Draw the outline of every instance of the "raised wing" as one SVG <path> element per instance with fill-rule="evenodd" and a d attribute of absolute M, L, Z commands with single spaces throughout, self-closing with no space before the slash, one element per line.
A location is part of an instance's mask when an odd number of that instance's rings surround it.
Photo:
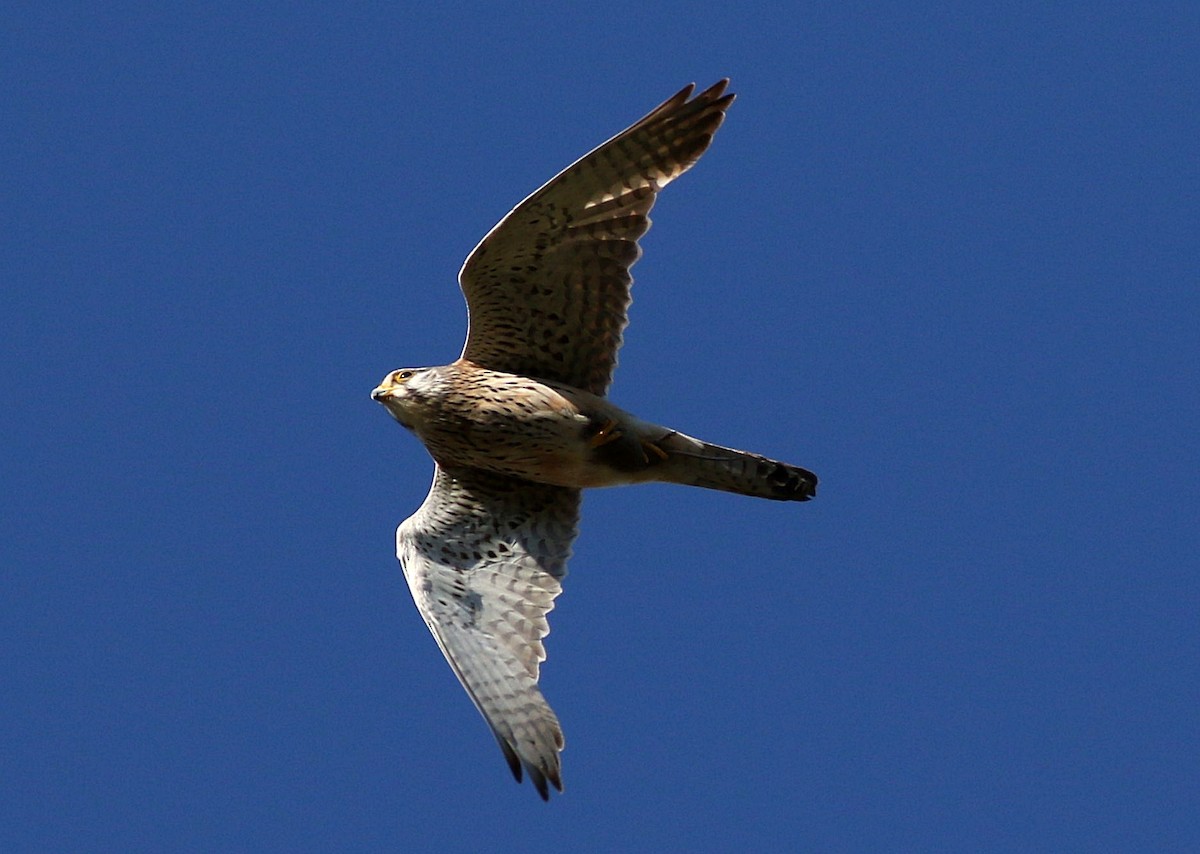
<path fill-rule="evenodd" d="M 580 159 L 519 204 L 490 231 L 468 257 L 458 277 L 468 304 L 469 330 L 462 357 L 484 367 L 562 383 L 603 395 L 610 384 L 627 317 L 632 279 L 629 270 L 641 253 L 637 242 L 650 226 L 649 212 L 660 189 L 691 167 L 709 146 L 734 96 L 723 94 L 728 81 L 723 79 L 689 101 L 694 85 L 687 86 L 636 123 Z"/>
<path fill-rule="evenodd" d="M 547 781 L 562 791 L 559 753 L 565 745 L 558 720 L 537 687 L 540 663 L 546 658 L 542 640 L 549 631 L 546 615 L 552 609 L 577 531 L 580 491 L 517 480 L 470 469 L 450 471 L 437 468 L 430 492 L 417 512 L 397 529 L 397 553 L 417 607 L 450 665 L 491 728 L 518 783 L 522 778 L 522 765 L 543 799 L 548 799 Z"/>

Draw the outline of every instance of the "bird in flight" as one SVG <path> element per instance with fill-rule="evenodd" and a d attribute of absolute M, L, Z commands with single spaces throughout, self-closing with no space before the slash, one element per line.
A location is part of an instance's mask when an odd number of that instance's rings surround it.
<path fill-rule="evenodd" d="M 460 358 L 449 365 L 400 369 L 387 375 L 371 396 L 425 445 L 435 462 L 433 484 L 421 507 L 396 529 L 397 554 L 416 605 L 455 674 L 491 728 L 518 783 L 525 771 L 544 800 L 551 785 L 562 792 L 560 755 L 564 742 L 559 721 L 537 687 L 550 611 L 559 593 L 578 525 L 581 489 L 646 482 L 670 482 L 777 500 L 804 501 L 814 496 L 818 478 L 808 470 L 755 454 L 714 445 L 639 419 L 606 399 L 627 319 L 633 266 L 658 192 L 697 162 L 709 146 L 734 98 L 723 79 L 694 97 L 692 84 L 558 174 L 507 214 L 470 253 L 458 276 L 468 307 L 468 335 Z"/>

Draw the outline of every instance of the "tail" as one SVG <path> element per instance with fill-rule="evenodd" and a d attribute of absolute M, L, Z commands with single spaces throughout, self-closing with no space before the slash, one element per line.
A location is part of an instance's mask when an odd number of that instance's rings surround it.
<path fill-rule="evenodd" d="M 749 496 L 788 501 L 806 501 L 815 496 L 818 479 L 815 474 L 805 469 L 748 452 L 728 448 L 701 441 L 677 432 L 671 432 L 652 444 L 666 455 L 651 467 L 655 480 L 726 491 Z"/>

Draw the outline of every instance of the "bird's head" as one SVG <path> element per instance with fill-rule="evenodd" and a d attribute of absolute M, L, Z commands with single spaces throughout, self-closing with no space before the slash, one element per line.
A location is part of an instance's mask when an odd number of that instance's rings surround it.
<path fill-rule="evenodd" d="M 414 430 L 419 429 L 424 411 L 424 403 L 434 389 L 436 377 L 432 368 L 406 368 L 390 372 L 371 393 L 372 399 L 382 404 L 395 419 L 406 428 Z"/>

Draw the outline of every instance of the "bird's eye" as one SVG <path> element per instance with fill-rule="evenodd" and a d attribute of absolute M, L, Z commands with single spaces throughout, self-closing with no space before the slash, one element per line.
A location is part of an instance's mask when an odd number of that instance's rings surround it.
<path fill-rule="evenodd" d="M 410 370 L 404 370 L 399 372 L 397 376 L 399 380 L 406 380 L 411 378 L 414 374 L 414 372 Z"/>

